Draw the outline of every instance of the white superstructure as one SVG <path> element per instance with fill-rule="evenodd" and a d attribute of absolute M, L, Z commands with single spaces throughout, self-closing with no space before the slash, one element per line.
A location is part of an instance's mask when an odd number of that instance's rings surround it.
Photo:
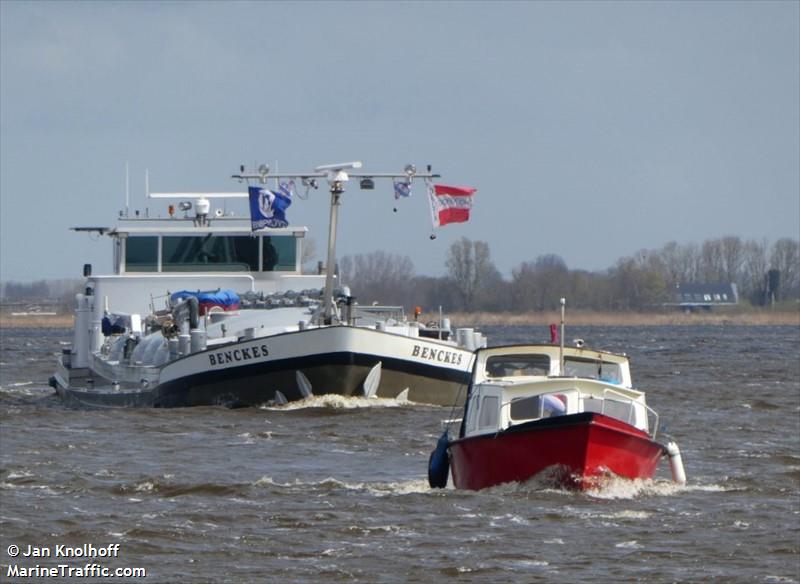
<path fill-rule="evenodd" d="M 267 178 L 286 179 L 314 189 L 323 178 L 330 184 L 331 206 L 327 262 L 312 275 L 302 274 L 303 244 L 308 229 L 297 226 L 253 229 L 250 221 L 213 208 L 214 199 L 247 198 L 248 193 L 152 193 L 152 199 L 171 199 L 162 218 L 121 213 L 116 228 L 74 228 L 109 236 L 113 243 L 113 275 L 92 275 L 90 266 L 85 266 L 86 290 L 76 297 L 74 347 L 66 351 L 51 382 L 59 393 L 82 403 L 106 405 L 192 405 L 221 402 L 251 404 L 276 399 L 301 398 L 311 390 L 349 395 L 359 391 L 390 397 L 401 394 L 424 401 L 449 405 L 456 401 L 468 377 L 473 350 L 486 344 L 480 332 L 461 328 L 452 338 L 446 318 L 432 329 L 406 319 L 401 307 L 359 307 L 345 285 L 339 287 L 334 273 L 337 214 L 349 177 L 360 177 L 363 189 L 376 178 L 431 178 L 431 173 L 417 175 L 413 165 L 400 174 L 347 174 L 361 163 L 317 167 L 313 173 L 272 175 L 264 165 L 256 175 L 234 174 L 235 179 L 266 185 Z M 209 295 L 229 293 L 236 300 L 211 307 L 203 305 Z M 261 195 L 272 195 L 259 185 Z M 182 292 L 194 293 L 189 300 Z"/>

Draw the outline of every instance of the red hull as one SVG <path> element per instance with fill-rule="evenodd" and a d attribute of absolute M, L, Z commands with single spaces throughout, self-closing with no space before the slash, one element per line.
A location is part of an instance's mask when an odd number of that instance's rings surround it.
<path fill-rule="evenodd" d="M 595 478 L 611 473 L 626 478 L 652 478 L 663 452 L 663 447 L 649 438 L 647 434 L 619 420 L 598 413 L 583 413 L 550 418 L 521 425 L 499 433 L 461 439 L 451 442 L 449 451 L 454 483 L 457 488 L 476 490 L 508 482 L 526 481 L 550 466 L 563 470 L 559 481 L 566 486 L 581 488 L 591 487 Z"/>

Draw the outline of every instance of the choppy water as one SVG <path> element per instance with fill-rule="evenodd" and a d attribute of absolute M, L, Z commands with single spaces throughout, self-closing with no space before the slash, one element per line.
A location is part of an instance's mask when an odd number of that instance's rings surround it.
<path fill-rule="evenodd" d="M 8 577 L 8 566 L 97 565 L 147 569 L 146 582 L 799 582 L 800 572 L 800 330 L 793 327 L 577 327 L 568 332 L 594 346 L 631 355 L 634 378 L 681 447 L 689 482 L 684 488 L 671 484 L 666 463 L 654 482 L 617 481 L 596 492 L 574 493 L 532 484 L 511 484 L 479 492 L 429 490 L 426 479 L 427 458 L 449 409 L 379 400 L 324 398 L 283 408 L 230 410 L 218 407 L 165 410 L 90 411 L 65 409 L 46 386 L 55 357 L 69 338 L 69 331 L 3 330 L 0 358 L 0 546 L 1 582 L 40 580 Z M 117 558 L 10 558 L 8 546 L 55 548 L 56 544 L 105 546 L 120 544 Z M 493 344 L 546 340 L 544 327 L 486 327 Z M 100 581 L 89 577 L 39 581 Z"/>

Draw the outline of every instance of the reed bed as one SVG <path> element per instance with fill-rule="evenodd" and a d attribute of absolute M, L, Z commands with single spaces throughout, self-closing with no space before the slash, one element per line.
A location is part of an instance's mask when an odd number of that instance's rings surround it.
<path fill-rule="evenodd" d="M 568 324 L 578 326 L 679 326 L 702 325 L 735 325 L 754 326 L 787 325 L 800 326 L 800 310 L 786 311 L 699 312 L 693 313 L 674 312 L 652 313 L 628 312 L 605 312 L 574 310 L 568 310 L 566 319 Z M 556 324 L 560 322 L 560 312 L 493 313 L 484 312 L 468 313 L 455 313 L 450 315 L 451 321 L 458 326 L 489 326 L 496 325 L 503 326 L 526 325 L 530 326 Z"/>

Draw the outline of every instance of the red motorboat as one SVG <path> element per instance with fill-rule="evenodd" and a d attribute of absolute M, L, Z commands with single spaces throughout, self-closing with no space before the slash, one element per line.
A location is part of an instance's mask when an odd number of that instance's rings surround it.
<path fill-rule="evenodd" d="M 593 487 L 601 477 L 614 476 L 632 479 L 652 478 L 663 455 L 669 457 L 674 481 L 684 483 L 685 477 L 679 451 L 675 442 L 664 443 L 657 440 L 658 416 L 645 402 L 645 394 L 632 387 L 628 357 L 622 355 L 576 347 L 543 344 L 496 347 L 478 350 L 458 438 L 450 440 L 446 432 L 431 457 L 428 476 L 432 487 L 444 487 L 451 467 L 454 485 L 460 489 L 480 489 L 504 483 L 526 481 L 538 475 L 566 487 L 582 489 Z"/>

